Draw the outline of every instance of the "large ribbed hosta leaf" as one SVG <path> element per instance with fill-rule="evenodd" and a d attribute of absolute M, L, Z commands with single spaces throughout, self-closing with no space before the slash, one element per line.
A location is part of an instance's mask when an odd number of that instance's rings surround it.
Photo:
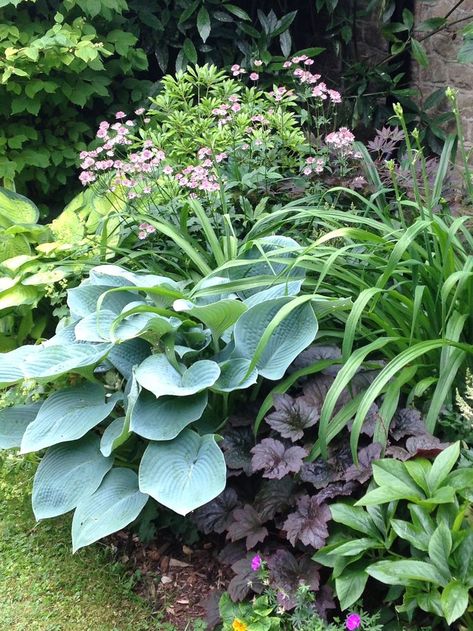
<path fill-rule="evenodd" d="M 0 449 L 7 449 L 20 447 L 23 435 L 27 427 L 36 417 L 41 405 L 39 404 L 29 404 L 6 408 L 0 411 Z"/>
<path fill-rule="evenodd" d="M 73 552 L 123 528 L 136 519 L 148 500 L 148 496 L 139 490 L 137 475 L 132 470 L 124 468 L 113 468 L 105 477 L 99 487 L 93 494 L 82 499 L 78 505 L 74 514 L 72 526 Z"/>
<path fill-rule="evenodd" d="M 146 391 L 142 391 L 131 414 L 130 429 L 137 434 L 150 440 L 170 440 L 174 438 L 189 424 L 201 418 L 207 404 L 207 393 L 203 392 L 184 397 L 176 397 L 166 396 L 158 399 L 152 394 Z"/>
<path fill-rule="evenodd" d="M 105 285 L 82 284 L 75 288 L 68 290 L 67 302 L 72 314 L 76 317 L 83 318 L 90 314 L 97 312 L 97 305 L 103 294 L 107 293 L 101 301 L 100 308 L 109 310 L 118 314 L 129 303 L 136 300 L 140 297 L 138 293 L 127 291 L 109 291 L 111 288 Z"/>
<path fill-rule="evenodd" d="M 139 383 L 146 389 L 150 391 L 157 397 L 166 395 L 187 396 L 197 393 L 213 385 L 220 375 L 220 370 L 217 363 L 209 360 L 201 360 L 194 363 L 187 369 L 183 369 L 182 374 L 172 366 L 164 354 L 149 356 L 136 370 L 136 377 Z"/>
<path fill-rule="evenodd" d="M 184 515 L 214 499 L 225 488 L 226 478 L 226 467 L 224 457 L 216 443 L 213 435 L 200 436 L 192 430 L 186 429 L 175 440 L 160 443 L 156 442 L 150 443 L 144 454 L 140 465 L 139 476 L 140 489 L 154 498 L 160 503 L 179 514 Z"/>
<path fill-rule="evenodd" d="M 189 301 L 185 300 L 176 300 L 173 306 L 176 311 L 181 312 L 185 312 L 204 323 L 212 332 L 215 339 L 219 339 L 226 330 L 233 325 L 247 308 L 245 304 L 238 300 L 234 299 L 225 299 L 210 304 L 202 305 L 196 305 Z"/>
<path fill-rule="evenodd" d="M 256 367 L 260 375 L 272 380 L 280 379 L 294 359 L 313 341 L 318 329 L 317 321 L 312 307 L 309 302 L 291 303 L 302 300 L 297 298 L 283 297 L 257 304 L 249 309 L 240 317 L 235 326 L 234 331 L 235 350 L 233 356 L 246 358 L 253 361 L 257 352 L 261 353 L 256 362 Z M 275 318 L 281 319 L 272 331 L 263 348 L 261 346 L 262 338 Z M 286 308 L 290 311 L 282 318 L 281 310 Z M 292 303 L 296 307 L 291 309 Z"/>
<path fill-rule="evenodd" d="M 22 453 L 36 451 L 55 444 L 79 439 L 108 416 L 113 409 L 120 395 L 115 395 L 106 400 L 103 385 L 87 383 L 79 386 L 73 387 L 53 393 L 43 404 L 35 419 L 27 428 L 22 439 L 21 448 Z"/>
<path fill-rule="evenodd" d="M 75 508 L 81 499 L 91 494 L 97 489 L 105 475 L 112 467 L 113 459 L 104 457 L 99 450 L 99 438 L 93 434 L 88 434 L 78 441 L 70 442 L 50 447 L 41 461 L 36 473 L 34 481 L 32 502 L 36 520 L 58 516 Z"/>
<path fill-rule="evenodd" d="M 131 339 L 114 346 L 108 354 L 107 358 L 116 369 L 127 379 L 131 378 L 133 367 L 137 366 L 143 362 L 150 354 L 150 344 L 144 340 L 140 339 Z"/>
<path fill-rule="evenodd" d="M 219 364 L 221 372 L 220 376 L 211 388 L 218 392 L 231 392 L 240 389 L 245 389 L 257 382 L 258 372 L 255 368 L 248 373 L 251 363 L 249 359 L 241 358 L 236 358 L 224 361 Z"/>

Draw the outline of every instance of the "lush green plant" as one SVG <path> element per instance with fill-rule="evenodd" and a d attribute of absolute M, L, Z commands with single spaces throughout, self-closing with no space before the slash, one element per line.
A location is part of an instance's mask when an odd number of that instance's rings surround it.
<path fill-rule="evenodd" d="M 363 594 L 369 576 L 383 583 L 400 587 L 387 598 L 395 601 L 400 594 L 404 594 L 403 605 L 397 610 L 408 613 L 411 619 L 417 608 L 446 620 L 449 625 L 461 618 L 468 629 L 471 623 L 468 611 L 470 606 L 469 595 L 473 582 L 472 545 L 473 531 L 468 514 L 473 478 L 473 468 L 469 467 L 453 470 L 459 455 L 459 443 L 455 443 L 440 453 L 432 463 L 422 458 L 402 462 L 384 459 L 373 463 L 373 477 L 377 485 L 353 505 L 338 503 L 330 507 L 333 520 L 342 526 L 332 536 L 327 546 L 313 556 L 318 562 L 331 567 L 337 593 L 342 608 L 347 608 Z M 353 531 L 363 536 L 354 536 Z"/>
<path fill-rule="evenodd" d="M 283 250 L 297 245 L 283 236 L 260 241 L 231 265 L 225 278 L 224 269 L 190 289 L 170 278 L 130 272 L 115 266 L 94 267 L 87 281 L 68 292 L 69 317 L 51 340 L 39 346 L 25 346 L 0 356 L 0 382 L 5 388 L 27 379 L 49 384 L 45 401 L 7 408 L 2 413 L 2 448 L 19 446 L 24 454 L 49 448 L 37 471 L 33 493 L 33 507 L 38 520 L 76 509 L 73 525 L 74 550 L 125 526 L 139 515 L 150 495 L 163 505 L 184 515 L 218 495 L 226 484 L 226 465 L 215 434 L 225 423 L 230 409 L 241 401 L 241 391 L 265 380 L 279 380 L 295 357 L 313 341 L 318 328 L 311 295 L 297 297 L 303 277 L 295 270 L 285 273 L 295 253 Z"/>

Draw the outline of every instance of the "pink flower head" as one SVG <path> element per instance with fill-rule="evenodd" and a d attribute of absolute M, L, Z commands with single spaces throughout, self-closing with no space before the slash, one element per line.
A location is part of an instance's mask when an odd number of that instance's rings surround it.
<path fill-rule="evenodd" d="M 146 231 L 142 230 L 143 231 L 139 231 L 138 236 L 139 239 L 142 240 L 146 239 L 147 235 L 148 236 Z"/>
<path fill-rule="evenodd" d="M 235 64 L 231 66 L 231 71 L 234 72 L 239 72 L 240 70 L 240 66 L 237 64 Z"/>
<path fill-rule="evenodd" d="M 313 64 L 314 62 L 314 60 L 310 58 L 305 59 L 304 62 L 303 61 L 304 65 L 309 66 Z"/>
<path fill-rule="evenodd" d="M 334 90 L 327 90 L 328 94 L 332 102 L 336 104 L 341 103 L 341 96 L 339 92 Z"/>
<path fill-rule="evenodd" d="M 255 72 L 252 72 L 249 76 L 249 78 L 253 81 L 257 81 L 259 78 L 259 74 Z"/>
<path fill-rule="evenodd" d="M 126 114 L 122 111 L 120 111 L 115 114 L 116 121 L 122 119 L 126 117 Z"/>
<path fill-rule="evenodd" d="M 262 564 L 262 560 L 261 555 L 257 554 L 252 558 L 251 563 L 251 569 L 255 572 L 259 570 L 261 568 Z M 354 627 L 352 628 L 356 628 L 358 627 Z"/>
<path fill-rule="evenodd" d="M 233 94 L 228 97 L 228 100 L 233 103 L 234 103 L 240 100 L 240 98 L 237 94 Z"/>
<path fill-rule="evenodd" d="M 135 109 L 135 114 L 139 116 L 143 114 L 145 112 L 145 108 L 140 108 L 136 110 Z"/>
<path fill-rule="evenodd" d="M 236 113 L 236 112 L 240 111 L 241 107 L 242 106 L 238 103 L 236 102 L 231 106 L 231 110 Z M 256 74 L 255 72 L 254 74 Z"/>
<path fill-rule="evenodd" d="M 291 67 L 293 62 L 288 60 L 283 63 L 283 68 L 285 68 L 286 69 Z"/>
<path fill-rule="evenodd" d="M 263 61 L 258 59 L 253 61 L 254 65 L 254 66 L 259 67 L 263 65 Z"/>
<path fill-rule="evenodd" d="M 361 619 L 360 615 L 355 613 L 352 613 L 347 616 L 345 624 L 347 630 L 349 631 L 353 631 L 360 628 L 361 624 Z"/>
<path fill-rule="evenodd" d="M 171 175 L 173 172 L 173 170 L 171 166 L 168 165 L 163 168 L 163 172 L 167 175 Z"/>
<path fill-rule="evenodd" d="M 304 176 L 305 175 L 310 175 L 312 172 L 312 170 L 310 166 L 308 166 L 303 169 Z"/>

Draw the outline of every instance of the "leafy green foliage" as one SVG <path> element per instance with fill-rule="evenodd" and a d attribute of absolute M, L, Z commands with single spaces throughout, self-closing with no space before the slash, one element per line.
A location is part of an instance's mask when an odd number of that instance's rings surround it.
<path fill-rule="evenodd" d="M 417 608 L 445 619 L 449 625 L 463 617 L 469 605 L 469 595 L 473 582 L 471 543 L 473 536 L 473 530 L 467 514 L 470 506 L 473 471 L 471 467 L 453 469 L 459 457 L 459 443 L 455 443 L 440 453 L 432 463 L 422 458 L 402 462 L 384 459 L 373 463 L 373 475 L 376 486 L 354 504 L 335 504 L 330 507 L 333 520 L 340 526 L 328 541 L 328 545 L 315 555 L 314 559 L 333 568 L 333 576 L 338 597 L 342 608 L 346 608 L 363 595 L 369 576 L 385 584 L 402 587 L 403 603 L 398 609 L 411 617 Z"/>
<path fill-rule="evenodd" d="M 5 387 L 30 378 L 40 383 L 59 385 L 52 393 L 48 387 L 39 409 L 20 437 L 21 425 L 32 417 L 19 421 L 14 406 L 2 412 L 4 443 L 19 445 L 23 453 L 48 449 L 35 478 L 33 508 L 39 518 L 60 514 L 75 508 L 72 533 L 75 550 L 128 525 L 137 518 L 150 496 L 163 505 L 184 515 L 219 495 L 226 484 L 226 465 L 215 432 L 225 424 L 233 405 L 238 405 L 241 390 L 265 379 L 278 379 L 292 361 L 315 337 L 318 325 L 310 299 L 296 297 L 300 285 L 288 294 L 283 268 L 272 280 L 278 296 L 268 299 L 265 291 L 253 294 L 249 303 L 233 281 L 231 294 L 225 287 L 223 272 L 191 289 L 169 278 L 131 272 L 117 266 L 106 265 L 93 268 L 87 280 L 67 293 L 70 316 L 53 338 L 39 346 L 24 346 L 0 356 L 0 380 Z M 281 241 L 294 249 L 297 245 L 290 239 L 266 240 L 267 253 L 260 267 L 270 269 L 267 258 L 276 255 Z M 243 257 L 239 260 L 242 268 L 259 261 Z M 78 385 L 68 383 L 74 373 L 80 375 Z M 219 294 L 205 292 L 217 283 Z M 116 377 L 102 379 L 104 370 Z M 172 427 L 179 409 L 178 428 Z M 116 458 L 111 469 L 111 453 Z"/>

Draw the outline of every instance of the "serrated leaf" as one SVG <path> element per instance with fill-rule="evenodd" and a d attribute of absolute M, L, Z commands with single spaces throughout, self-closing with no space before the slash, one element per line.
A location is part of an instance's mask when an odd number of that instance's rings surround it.
<path fill-rule="evenodd" d="M 286 449 L 283 443 L 271 438 L 265 438 L 250 451 L 253 455 L 252 460 L 252 467 L 254 471 L 263 470 L 263 477 L 271 479 L 280 479 L 290 473 L 297 473 L 301 469 L 303 462 L 303 458 L 307 456 L 306 450 L 298 446 L 291 447 Z"/>
<path fill-rule="evenodd" d="M 267 528 L 263 525 L 264 521 L 262 518 L 252 506 L 247 504 L 242 508 L 235 509 L 233 513 L 233 520 L 228 529 L 228 537 L 233 541 L 237 541 L 241 539 L 246 539 L 246 546 L 247 550 L 254 548 L 257 544 L 263 542 L 268 534 Z"/>
<path fill-rule="evenodd" d="M 83 499 L 78 505 L 74 514 L 72 525 L 73 552 L 123 528 L 136 519 L 148 500 L 148 495 L 144 494 L 139 490 L 137 475 L 132 470 L 123 468 L 114 468 L 106 475 L 98 489 L 92 494 Z"/>
<path fill-rule="evenodd" d="M 166 395 L 181 396 L 187 396 L 195 394 L 212 386 L 217 380 L 220 375 L 220 369 L 216 362 L 208 360 L 201 360 L 194 363 L 188 369 L 183 369 L 182 374 L 171 365 L 164 354 L 150 356 L 136 368 L 136 377 L 139 383 L 157 397 Z"/>
<path fill-rule="evenodd" d="M 412 38 L 411 41 L 411 51 L 414 58 L 420 65 L 424 68 L 428 67 L 429 61 L 426 51 L 423 45 L 417 40 Z"/>
<path fill-rule="evenodd" d="M 317 591 L 320 583 L 319 566 L 304 555 L 299 561 L 290 551 L 284 549 L 279 549 L 274 554 L 270 555 L 267 562 L 272 584 L 276 590 L 278 604 L 286 610 L 294 608 L 297 602 L 297 595 L 301 585 L 305 585 L 311 590 Z"/>
<path fill-rule="evenodd" d="M 149 443 L 141 461 L 139 473 L 140 489 L 150 495 L 160 503 L 181 515 L 185 515 L 191 511 L 209 502 L 224 490 L 226 482 L 226 469 L 224 457 L 216 443 L 213 435 L 201 436 L 186 428 L 176 439 L 162 443 Z"/>
<path fill-rule="evenodd" d="M 70 388 L 53 393 L 42 405 L 35 419 L 27 428 L 22 439 L 21 448 L 22 453 L 37 451 L 55 444 L 79 439 L 108 416 L 118 401 L 116 395 L 105 400 L 105 391 L 102 385 L 89 383 L 80 386 Z"/>
<path fill-rule="evenodd" d="M 228 586 L 228 591 L 232 600 L 235 601 L 240 601 L 244 600 L 251 590 L 257 593 L 262 593 L 264 586 L 251 566 L 251 562 L 255 553 L 251 553 L 247 557 L 236 562 L 232 565 L 232 569 L 236 574 L 230 582 Z"/>
<path fill-rule="evenodd" d="M 279 433 L 283 438 L 287 438 L 294 442 L 304 437 L 304 430 L 315 425 L 319 418 L 319 412 L 302 397 L 294 398 L 286 394 L 275 394 L 273 398 L 275 410 L 267 416 L 265 420 L 271 428 Z"/>
<path fill-rule="evenodd" d="M 276 479 L 268 480 L 264 481 L 261 487 L 255 497 L 254 504 L 255 508 L 261 516 L 263 520 L 270 520 L 274 518 L 276 514 L 287 511 L 285 510 L 294 503 L 293 491 L 294 489 L 294 482 L 289 475 L 280 480 Z"/>
<path fill-rule="evenodd" d="M 0 449 L 20 448 L 22 438 L 28 425 L 33 422 L 36 417 L 42 404 L 29 404 L 27 405 L 20 405 L 0 410 Z"/>
<path fill-rule="evenodd" d="M 311 497 L 307 495 L 300 498 L 297 502 L 297 511 L 289 514 L 283 526 L 287 533 L 287 538 L 294 547 L 298 539 L 305 545 L 311 546 L 316 549 L 322 548 L 328 536 L 328 522 L 331 518 L 329 507 L 325 504 L 319 504 L 316 497 Z"/>
<path fill-rule="evenodd" d="M 50 447 L 41 461 L 38 468 L 34 479 L 32 501 L 34 514 L 37 520 L 54 517 L 68 512 L 77 506 L 81 499 L 92 494 L 99 486 L 107 472 L 112 468 L 113 459 L 103 457 L 99 449 L 99 438 L 90 433 L 80 440 Z"/>

